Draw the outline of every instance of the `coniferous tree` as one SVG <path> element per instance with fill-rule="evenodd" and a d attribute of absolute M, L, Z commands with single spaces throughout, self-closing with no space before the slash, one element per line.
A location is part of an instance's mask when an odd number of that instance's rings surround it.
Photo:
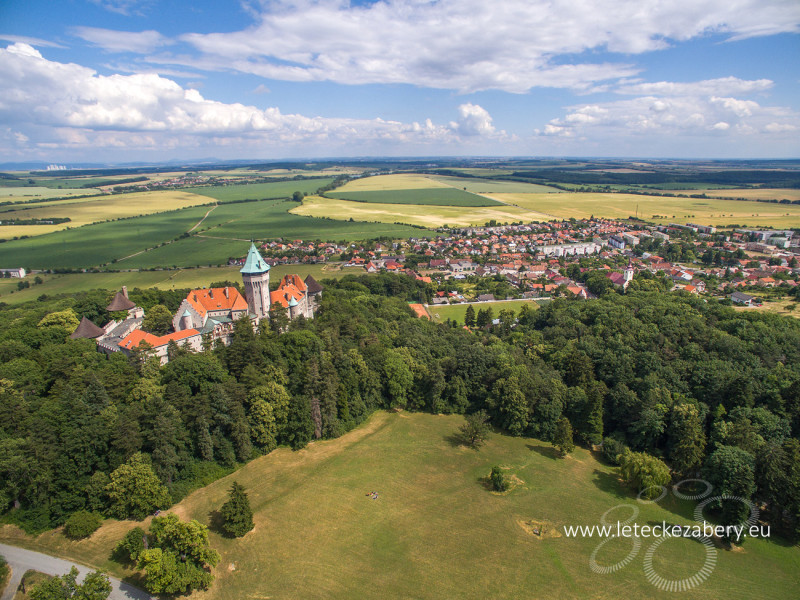
<path fill-rule="evenodd" d="M 575 449 L 573 438 L 572 426 L 567 418 L 562 416 L 557 422 L 552 444 L 558 451 L 560 456 L 564 457 Z"/>
<path fill-rule="evenodd" d="M 475 311 L 472 305 L 468 305 L 465 315 L 464 322 L 467 327 L 474 327 L 476 323 L 476 318 Z"/>
<path fill-rule="evenodd" d="M 234 481 L 229 493 L 229 500 L 220 508 L 220 513 L 223 519 L 223 529 L 230 535 L 236 537 L 241 537 L 254 528 L 254 525 L 250 503 L 244 487 Z"/>

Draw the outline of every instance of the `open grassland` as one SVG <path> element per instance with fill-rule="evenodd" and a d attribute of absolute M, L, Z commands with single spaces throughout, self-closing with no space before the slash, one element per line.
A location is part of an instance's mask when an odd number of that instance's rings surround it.
<path fill-rule="evenodd" d="M 763 302 L 761 306 L 756 306 L 750 307 L 738 305 L 733 305 L 736 310 L 742 312 L 748 312 L 752 311 L 759 312 L 766 312 L 800 319 L 800 304 L 795 300 L 791 299 L 789 300 L 781 300 L 769 302 L 767 301 Z M 756 292 L 754 295 L 759 296 Z"/>
<path fill-rule="evenodd" d="M 509 193 L 564 193 L 560 189 L 543 185 L 512 181 L 503 181 L 487 179 L 461 178 L 445 176 L 438 176 L 434 178 L 440 182 L 476 194 Z"/>
<path fill-rule="evenodd" d="M 21 202 L 42 199 L 56 198 L 72 196 L 93 195 L 100 194 L 101 190 L 93 188 L 85 189 L 54 189 L 46 187 L 33 186 L 29 187 L 0 187 L 0 202 Z"/>
<path fill-rule="evenodd" d="M 472 207 L 500 205 L 498 201 L 454 188 L 429 188 L 427 189 L 416 189 L 350 192 L 335 190 L 326 194 L 330 197 L 345 200 L 383 204 L 404 204 L 440 206 L 453 206 Z"/>
<path fill-rule="evenodd" d="M 374 221 L 386 223 L 404 223 L 425 227 L 436 227 L 446 224 L 454 226 L 482 225 L 493 219 L 501 223 L 519 221 L 547 220 L 553 217 L 541 213 L 515 206 L 472 207 L 430 206 L 368 203 L 309 196 L 298 206 L 291 210 L 293 214 L 344 220 L 354 219 L 364 221 Z"/>
<path fill-rule="evenodd" d="M 105 195 L 94 198 L 83 198 L 73 202 L 67 200 L 55 203 L 43 203 L 12 210 L 8 207 L 0 208 L 0 220 L 13 219 L 44 219 L 58 217 L 69 217 L 69 222 L 51 225 L 19 226 L 0 226 L 0 238 L 7 239 L 16 235 L 32 235 L 44 233 L 122 218 L 141 216 L 184 208 L 214 202 L 209 197 L 180 190 L 158 191 L 125 194 Z"/>
<path fill-rule="evenodd" d="M 374 191 L 399 190 L 442 188 L 451 187 L 446 184 L 442 183 L 435 178 L 430 176 L 419 174 L 391 174 L 360 178 L 348 182 L 343 186 L 336 189 L 337 192 L 351 192 Z"/>
<path fill-rule="evenodd" d="M 20 266 L 30 269 L 85 268 L 113 262 L 112 268 L 126 269 L 168 267 L 188 267 L 227 264 L 228 258 L 243 255 L 242 246 L 253 239 L 355 240 L 382 237 L 400 238 L 431 233 L 403 225 L 325 220 L 291 214 L 287 211 L 298 204 L 285 200 L 268 200 L 259 202 L 221 204 L 215 207 L 201 206 L 153 215 L 91 225 L 57 232 L 33 238 L 8 241 L 0 245 L 0 264 Z M 189 231 L 200 232 L 195 236 L 174 240 Z"/>
<path fill-rule="evenodd" d="M 586 218 L 590 216 L 612 218 L 624 218 L 637 215 L 641 218 L 659 223 L 682 222 L 690 221 L 710 225 L 743 224 L 754 226 L 800 227 L 800 205 L 792 205 L 704 198 L 678 198 L 629 194 L 567 193 L 558 195 L 548 194 L 489 194 L 494 198 L 512 205 L 561 218 Z"/>
<path fill-rule="evenodd" d="M 225 500 L 234 479 L 246 488 L 254 513 L 255 529 L 240 539 L 227 539 L 212 531 L 211 543 L 222 555 L 211 590 L 191 595 L 202 600 L 237 598 L 415 598 L 419 599 L 552 598 L 674 598 L 676 594 L 658 589 L 647 580 L 643 559 L 654 538 L 645 538 L 629 563 L 607 574 L 594 573 L 589 566 L 592 555 L 600 567 L 610 567 L 626 559 L 633 545 L 631 539 L 613 539 L 597 549 L 603 538 L 565 537 L 562 526 L 599 524 L 601 517 L 612 523 L 630 518 L 637 524 L 691 524 L 695 502 L 678 500 L 669 492 L 659 503 L 638 503 L 633 493 L 621 486 L 613 469 L 582 448 L 565 459 L 557 459 L 550 445 L 537 440 L 492 434 L 480 452 L 459 446 L 455 437 L 463 417 L 379 412 L 357 429 L 335 440 L 314 443 L 297 453 L 283 447 L 185 498 L 171 512 L 207 523 Z M 749 539 L 740 552 L 712 550 L 717 562 L 707 579 L 683 595 L 692 599 L 745 598 L 795 598 L 800 549 L 777 540 Z M 87 540 L 70 542 L 57 530 L 31 538 L 10 525 L 0 529 L 0 540 L 71 558 L 124 577 L 130 574 L 108 558 L 115 543 L 137 523 L 109 520 Z M 670 539 L 659 545 L 652 558 L 653 569 L 662 577 L 681 580 L 695 575 L 705 563 L 705 546 L 687 539 Z M 490 493 L 484 481 L 495 464 L 512 480 L 512 490 L 503 494 Z M 549 527 L 544 537 L 532 531 L 542 523 Z M 377 491 L 376 501 L 366 494 Z"/>
<path fill-rule="evenodd" d="M 444 322 L 449 319 L 463 325 L 466 312 L 468 306 L 472 306 L 476 315 L 479 310 L 484 309 L 491 308 L 493 312 L 493 318 L 498 318 L 501 310 L 513 310 L 516 316 L 518 315 L 523 305 L 528 305 L 531 309 L 535 310 L 539 308 L 539 304 L 533 300 L 510 300 L 508 301 L 482 302 L 478 303 L 446 305 L 427 305 L 428 311 L 435 322 Z"/>
<path fill-rule="evenodd" d="M 270 183 L 241 184 L 222 186 L 213 186 L 185 188 L 185 191 L 207 196 L 224 203 L 233 201 L 290 198 L 295 191 L 311 193 L 333 181 L 333 178 L 319 178 L 305 180 L 285 181 Z"/>
<path fill-rule="evenodd" d="M 207 287 L 213 282 L 224 281 L 241 282 L 241 277 L 238 266 L 231 267 L 209 267 L 196 269 L 62 274 L 40 274 L 43 284 L 33 285 L 33 276 L 28 276 L 25 280 L 31 282 L 31 287 L 20 291 L 17 287 L 18 279 L 0 279 L 0 303 L 17 304 L 33 300 L 44 294 L 50 296 L 61 294 L 72 294 L 93 289 L 119 290 L 124 284 L 128 289 L 143 288 L 177 289 Z M 292 264 L 294 265 L 277 265 L 271 269 L 271 278 L 276 281 L 289 273 L 297 274 L 304 278 L 310 274 L 318 281 L 328 278 L 339 278 L 348 274 L 349 269 L 342 269 L 337 265 Z M 243 256 L 247 248 L 242 245 L 238 249 Z M 359 269 L 357 274 L 363 274 L 363 269 Z"/>

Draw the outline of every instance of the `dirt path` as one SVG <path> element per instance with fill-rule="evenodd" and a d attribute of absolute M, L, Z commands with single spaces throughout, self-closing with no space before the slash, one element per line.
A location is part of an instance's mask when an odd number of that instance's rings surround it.
<path fill-rule="evenodd" d="M 189 230 L 188 229 L 188 233 L 190 233 L 199 227 L 212 211 L 220 205 L 216 204 L 204 215 L 204 216 L 196 225 Z"/>

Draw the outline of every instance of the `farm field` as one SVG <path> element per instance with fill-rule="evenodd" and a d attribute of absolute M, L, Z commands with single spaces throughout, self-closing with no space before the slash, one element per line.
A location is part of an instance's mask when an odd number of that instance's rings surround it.
<path fill-rule="evenodd" d="M 433 179 L 459 189 L 466 189 L 466 191 L 476 194 L 507 193 L 564 193 L 564 191 L 553 187 L 529 183 L 510 181 L 504 181 L 485 179 L 462 178 L 443 176 L 438 176 Z"/>
<path fill-rule="evenodd" d="M 202 195 L 215 199 L 222 203 L 241 200 L 289 198 L 296 191 L 311 193 L 333 181 L 333 178 L 320 178 L 314 179 L 265 183 L 245 184 L 222 186 L 205 186 L 184 188 L 184 191 Z"/>
<path fill-rule="evenodd" d="M 33 238 L 9 241 L 0 245 L 0 264 L 19 265 L 29 269 L 84 268 L 120 261 L 113 268 L 187 267 L 226 264 L 229 257 L 242 255 L 241 244 L 250 240 L 285 237 L 293 239 L 353 240 L 384 236 L 397 238 L 425 234 L 418 229 L 402 225 L 356 222 L 344 223 L 295 215 L 286 211 L 298 204 L 285 200 L 269 200 L 258 202 L 220 204 L 216 207 L 199 206 L 153 215 L 91 225 L 57 232 Z M 193 236 L 169 243 L 197 226 L 203 236 Z"/>
<path fill-rule="evenodd" d="M 8 239 L 16 235 L 36 235 L 121 218 L 134 217 L 174 210 L 214 202 L 209 197 L 179 190 L 130 193 L 128 194 L 104 195 L 96 198 L 82 198 L 74 202 L 67 200 L 57 202 L 41 203 L 12 210 L 8 207 L 0 207 L 0 220 L 11 219 L 43 219 L 55 217 L 69 217 L 71 222 L 49 225 L 11 226 L 0 225 L 0 238 Z"/>
<path fill-rule="evenodd" d="M 743 198 L 755 200 L 781 200 L 800 201 L 800 189 L 791 188 L 787 189 L 753 189 L 731 188 L 720 188 L 716 189 L 695 189 L 685 190 L 681 192 L 688 195 L 693 194 L 705 194 L 710 197 L 731 198 Z"/>
<path fill-rule="evenodd" d="M 463 325 L 466 312 L 468 306 L 472 306 L 476 314 L 481 309 L 492 308 L 494 318 L 498 318 L 501 310 L 513 310 L 517 316 L 523 305 L 528 305 L 530 308 L 535 310 L 539 308 L 539 304 L 533 300 L 511 300 L 507 301 L 484 302 L 467 304 L 441 305 L 427 305 L 428 311 L 432 316 L 434 322 L 445 322 L 448 318 Z"/>
<path fill-rule="evenodd" d="M 682 222 L 690 221 L 710 225 L 744 224 L 752 226 L 800 227 L 800 205 L 793 205 L 713 199 L 678 198 L 629 194 L 573 193 L 557 194 L 489 194 L 493 198 L 526 209 L 547 214 L 554 218 L 585 218 L 591 216 L 613 218 L 625 218 L 636 215 L 637 205 L 639 217 L 659 223 Z M 663 218 L 652 218 L 660 214 Z"/>
<path fill-rule="evenodd" d="M 344 200 L 383 204 L 407 204 L 425 206 L 450 206 L 473 207 L 500 205 L 498 201 L 459 189 L 448 187 L 440 188 L 369 191 L 360 191 L 352 192 L 336 190 L 326 193 L 328 197 Z"/>
<path fill-rule="evenodd" d="M 188 496 L 169 512 L 209 524 L 210 514 L 222 505 L 234 480 L 245 486 L 254 513 L 255 529 L 241 539 L 227 539 L 212 531 L 210 544 L 222 554 L 212 589 L 191 595 L 200 600 L 236 598 L 477 598 L 675 598 L 674 593 L 660 590 L 647 580 L 644 558 L 654 539 L 645 538 L 628 563 L 605 575 L 591 571 L 590 557 L 601 567 L 613 567 L 631 553 L 631 540 L 616 539 L 599 546 L 603 539 L 564 536 L 562 527 L 628 519 L 633 512 L 637 524 L 691 524 L 695 501 L 679 500 L 671 493 L 657 503 L 639 503 L 634 493 L 620 485 L 614 470 L 580 447 L 566 459 L 557 459 L 550 445 L 535 439 L 492 434 L 480 451 L 467 450 L 453 441 L 463 416 L 377 412 L 360 427 L 335 440 L 316 442 L 297 453 L 283 447 L 242 467 L 234 473 Z M 743 598 L 787 598 L 795 596 L 800 550 L 777 539 L 749 539 L 741 552 L 712 550 L 717 561 L 708 578 L 687 593 L 692 599 Z M 1 541 L 65 556 L 123 577 L 131 573 L 109 559 L 114 544 L 135 525 L 148 526 L 150 518 L 141 523 L 109 520 L 87 540 L 70 542 L 57 529 L 32 539 L 11 525 L 0 528 Z M 707 559 L 704 545 L 674 537 L 661 544 L 652 556 L 652 567 L 661 578 L 682 579 L 696 575 Z M 489 492 L 484 481 L 494 465 L 500 466 L 515 485 L 503 495 Z M 532 528 L 543 522 L 555 535 L 536 536 Z M 377 500 L 367 496 L 377 490 Z"/>
<path fill-rule="evenodd" d="M 348 182 L 343 186 L 335 189 L 338 192 L 348 192 L 375 191 L 443 188 L 452 187 L 447 184 L 443 183 L 434 177 L 422 174 L 392 174 L 390 175 L 381 175 L 356 179 Z"/>
<path fill-rule="evenodd" d="M 293 214 L 344 220 L 353 219 L 363 221 L 390 223 L 403 223 L 425 227 L 436 227 L 444 225 L 457 226 L 482 225 L 493 219 L 499 222 L 550 220 L 551 216 L 531 210 L 514 206 L 472 207 L 430 206 L 368 203 L 309 196 L 302 203 L 291 210 Z"/>
<path fill-rule="evenodd" d="M 20 291 L 17 288 L 18 279 L 0 279 L 0 303 L 17 304 L 33 300 L 44 294 L 51 296 L 59 294 L 70 294 L 95 289 L 118 290 L 124 285 L 130 290 L 137 288 L 149 288 L 172 289 L 207 287 L 213 282 L 227 280 L 237 282 L 241 282 L 240 267 L 232 266 L 193 269 L 146 271 L 57 274 L 40 274 L 43 284 L 33 285 L 33 276 L 29 276 L 24 280 L 31 283 L 31 287 Z M 295 264 L 297 265 L 276 265 L 271 270 L 271 280 L 277 280 L 290 273 L 298 274 L 303 278 L 310 274 L 318 281 L 328 278 L 339 278 L 349 273 L 336 265 Z M 239 247 L 240 254 L 244 254 L 248 248 Z M 359 269 L 358 274 L 363 274 L 363 269 Z"/>
<path fill-rule="evenodd" d="M 21 202 L 42 199 L 56 198 L 72 196 L 94 195 L 102 193 L 101 190 L 95 188 L 81 189 L 62 189 L 34 186 L 29 187 L 0 187 L 0 202 Z"/>

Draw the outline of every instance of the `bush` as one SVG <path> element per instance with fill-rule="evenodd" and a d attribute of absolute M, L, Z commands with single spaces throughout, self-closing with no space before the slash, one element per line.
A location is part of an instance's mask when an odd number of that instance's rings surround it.
<path fill-rule="evenodd" d="M 4 557 L 0 555 L 0 589 L 3 589 L 5 583 L 10 574 L 10 570 Z"/>
<path fill-rule="evenodd" d="M 625 452 L 629 448 L 621 440 L 615 437 L 607 437 L 603 439 L 603 455 L 608 462 L 614 465 L 620 465 L 617 457 Z"/>
<path fill-rule="evenodd" d="M 89 536 L 100 527 L 103 517 L 99 514 L 83 510 L 72 514 L 67 520 L 64 526 L 64 534 L 71 539 L 81 539 Z"/>
<path fill-rule="evenodd" d="M 114 559 L 124 563 L 133 563 L 137 561 L 140 554 L 145 548 L 145 532 L 141 527 L 136 527 L 127 533 L 117 545 L 114 550 Z"/>
<path fill-rule="evenodd" d="M 508 480 L 502 472 L 499 466 L 493 466 L 490 476 L 490 481 L 494 490 L 497 491 L 502 492 L 507 490 L 509 486 Z"/>

